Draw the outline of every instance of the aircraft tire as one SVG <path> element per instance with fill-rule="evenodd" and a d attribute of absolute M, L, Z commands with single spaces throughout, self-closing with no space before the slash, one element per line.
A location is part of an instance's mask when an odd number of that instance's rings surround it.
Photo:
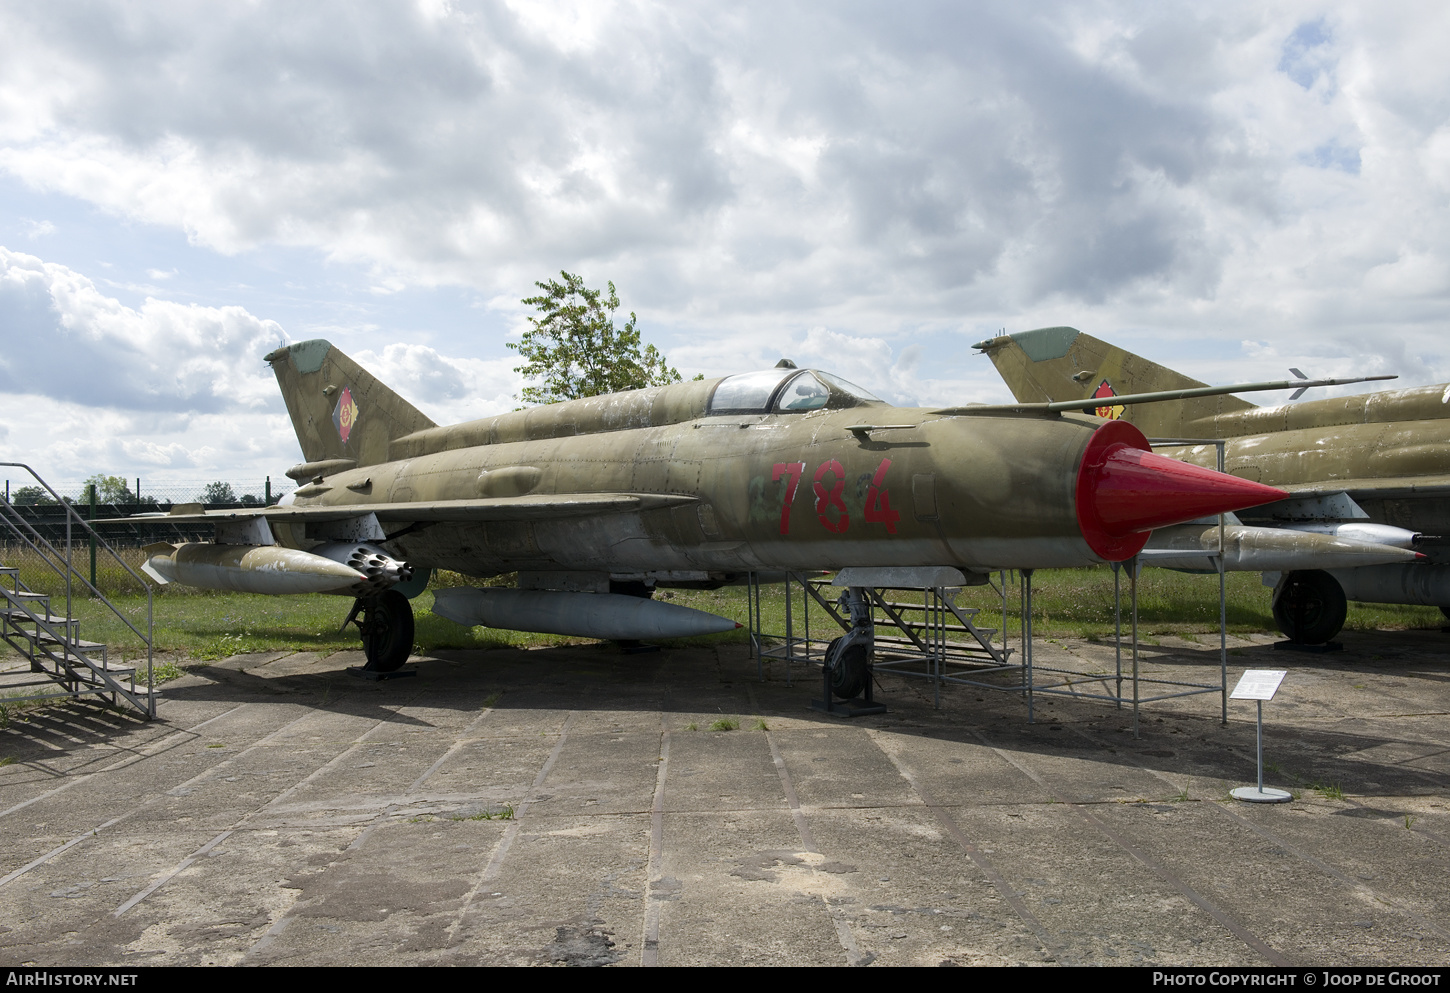
<path fill-rule="evenodd" d="M 833 695 L 844 700 L 849 700 L 861 695 L 864 691 L 870 676 L 868 664 L 869 653 L 866 645 L 858 642 L 843 647 L 844 636 L 835 639 L 827 649 L 826 658 L 831 674 L 830 684 Z"/>
<path fill-rule="evenodd" d="M 1322 570 L 1304 570 L 1289 573 L 1276 593 L 1273 605 L 1273 613 L 1279 629 L 1292 642 L 1304 644 L 1322 644 L 1341 631 L 1347 616 L 1347 602 L 1343 589 L 1335 578 Z"/>
<path fill-rule="evenodd" d="M 393 672 L 400 668 L 411 654 L 415 630 L 412 608 L 407 598 L 394 590 L 386 590 L 380 594 L 361 601 L 363 617 L 359 624 L 367 661 L 366 670 L 379 672 Z"/>

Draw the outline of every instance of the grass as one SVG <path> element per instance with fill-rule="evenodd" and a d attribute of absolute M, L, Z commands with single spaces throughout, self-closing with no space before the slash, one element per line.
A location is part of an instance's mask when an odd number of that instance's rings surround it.
<path fill-rule="evenodd" d="M 13 756 L 6 756 L 0 759 L 0 767 L 7 766 L 13 764 L 15 760 Z"/>
<path fill-rule="evenodd" d="M 1342 788 L 1337 784 L 1310 784 L 1309 788 L 1314 790 L 1324 799 L 1343 801 L 1345 797 Z"/>
<path fill-rule="evenodd" d="M 156 590 L 153 601 L 156 649 L 201 662 L 239 654 L 278 651 L 332 652 L 360 647 L 356 629 L 338 630 L 352 603 L 347 597 L 314 595 L 275 596 L 191 589 L 173 585 Z M 1113 632 L 1113 574 L 1106 566 L 1086 569 L 1039 571 L 1034 576 L 1034 631 L 1038 638 L 1110 639 Z M 1166 635 L 1185 637 L 1218 629 L 1217 577 L 1194 576 L 1149 568 L 1139 581 L 1139 633 L 1145 643 Z M 586 643 L 587 639 L 482 628 L 465 628 L 431 613 L 431 597 L 426 593 L 414 600 L 416 651 L 545 646 Z M 1233 573 L 1226 578 L 1228 631 L 1238 634 L 1275 632 L 1268 589 L 1261 585 L 1257 574 Z M 1346 626 L 1349 630 L 1439 628 L 1445 621 L 1437 608 L 1382 604 L 1351 604 Z M 72 604 L 85 638 L 105 642 L 124 659 L 144 658 L 144 646 L 100 601 L 76 598 Z M 716 590 L 668 590 L 658 597 L 746 623 L 749 619 L 745 587 L 729 587 Z M 992 586 L 964 588 L 956 599 L 959 606 L 980 608 L 979 623 L 990 628 L 1003 626 L 1000 595 Z M 785 588 L 776 584 L 762 588 L 762 628 L 768 633 L 785 634 Z M 813 634 L 830 634 L 835 625 L 813 601 L 803 608 L 798 588 L 792 614 L 799 633 L 804 608 Z M 132 623 L 145 630 L 146 596 L 116 590 L 113 601 Z M 662 642 L 668 648 L 748 641 L 747 628 L 721 634 Z M 57 584 L 38 565 L 21 559 L 22 581 L 41 591 Z M 1009 576 L 1006 628 L 1013 640 L 1020 629 L 1015 580 Z M 485 582 L 452 573 L 436 574 L 434 588 Z M 158 681 L 176 678 L 182 671 L 163 662 L 158 668 Z M 1127 582 L 1123 583 L 1124 631 L 1129 627 Z M 100 587 L 112 596 L 104 578 Z"/>
<path fill-rule="evenodd" d="M 452 816 L 449 820 L 458 821 L 482 821 L 498 819 L 503 820 L 512 820 L 516 809 L 511 805 L 504 805 L 502 809 L 498 811 L 485 810 L 471 816 L 459 815 Z"/>
<path fill-rule="evenodd" d="M 751 725 L 751 730 L 768 731 L 769 728 L 765 720 L 761 718 L 757 718 Z"/>
<path fill-rule="evenodd" d="M 158 684 L 179 678 L 185 674 L 185 670 L 170 660 L 164 660 L 152 665 L 152 674 L 154 683 Z M 142 675 L 138 673 L 138 678 Z"/>
<path fill-rule="evenodd" d="M 698 723 L 692 722 L 684 726 L 683 730 L 688 731 L 698 731 L 699 727 Z"/>
<path fill-rule="evenodd" d="M 709 730 L 718 732 L 738 730 L 740 726 L 739 721 L 732 718 L 722 718 L 715 721 L 709 726 Z"/>
<path fill-rule="evenodd" d="M 7 693 L 0 694 L 0 729 L 8 728 L 13 717 L 24 712 L 40 708 L 54 702 L 47 700 L 16 700 L 12 698 L 24 696 L 26 691 L 18 690 Z"/>

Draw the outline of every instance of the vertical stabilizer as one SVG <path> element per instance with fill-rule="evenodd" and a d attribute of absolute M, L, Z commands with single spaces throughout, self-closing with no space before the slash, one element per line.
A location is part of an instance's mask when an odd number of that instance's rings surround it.
<path fill-rule="evenodd" d="M 306 462 L 312 463 L 335 459 L 352 460 L 362 467 L 388 461 L 388 445 L 392 439 L 437 425 L 326 340 L 315 339 L 278 348 L 265 356 L 275 373 Z"/>
<path fill-rule="evenodd" d="M 1052 327 L 999 336 L 974 345 L 989 355 L 996 368 L 1019 402 L 1063 401 L 1096 396 L 1103 398 L 1103 406 L 1097 408 L 1098 416 L 1131 422 L 1150 437 L 1207 437 L 1213 433 L 1211 417 L 1220 414 L 1254 408 L 1252 404 L 1230 395 L 1127 406 L 1113 406 L 1111 396 L 1198 387 L 1208 385 L 1069 327 Z"/>

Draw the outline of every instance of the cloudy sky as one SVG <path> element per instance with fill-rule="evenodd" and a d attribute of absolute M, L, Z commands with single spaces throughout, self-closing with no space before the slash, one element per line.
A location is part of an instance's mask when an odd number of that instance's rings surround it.
<path fill-rule="evenodd" d="M 643 331 L 686 376 L 750 370 L 782 356 L 834 370 L 902 404 L 1006 399 L 1007 392 L 970 344 L 994 332 L 1068 323 L 1211 382 L 1280 377 L 1291 364 L 1317 375 L 1398 372 L 1407 385 L 1450 381 L 1450 6 L 1434 3 L 790 3 L 427 2 L 395 3 L 0 4 L 0 449 L 60 480 L 102 472 L 149 479 L 278 477 L 300 454 L 262 355 L 279 342 L 327 336 L 442 423 L 510 409 L 521 384 L 511 370 L 533 283 L 566 269 L 599 286 L 612 279 Z"/>

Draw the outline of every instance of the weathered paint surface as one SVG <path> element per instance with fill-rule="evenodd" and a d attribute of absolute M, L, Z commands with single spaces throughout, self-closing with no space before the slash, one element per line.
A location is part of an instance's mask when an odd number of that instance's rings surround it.
<path fill-rule="evenodd" d="M 423 417 L 332 348 L 314 373 L 299 370 L 289 349 L 270 355 L 294 420 L 307 411 L 298 433 L 338 434 L 319 398 L 329 386 L 350 389 L 358 404 L 353 447 L 334 438 L 303 446 L 307 459 L 356 458 L 357 464 L 297 490 L 296 507 L 357 507 L 568 494 L 653 494 L 678 497 L 674 506 L 601 514 L 543 515 L 533 520 L 432 523 L 390 542 L 415 568 L 447 568 L 478 576 L 510 571 L 685 572 L 715 577 L 762 569 L 832 569 L 850 566 L 923 565 L 1053 567 L 1096 561 L 1079 532 L 1072 491 L 1081 454 L 1099 424 L 1093 418 L 935 417 L 928 411 L 858 403 L 842 394 L 818 411 L 706 416 L 706 405 L 716 379 L 548 405 L 451 426 L 407 429 Z M 273 524 L 282 543 L 305 548 L 311 537 L 301 525 Z M 852 431 L 867 414 L 874 425 L 908 425 L 901 430 Z"/>

